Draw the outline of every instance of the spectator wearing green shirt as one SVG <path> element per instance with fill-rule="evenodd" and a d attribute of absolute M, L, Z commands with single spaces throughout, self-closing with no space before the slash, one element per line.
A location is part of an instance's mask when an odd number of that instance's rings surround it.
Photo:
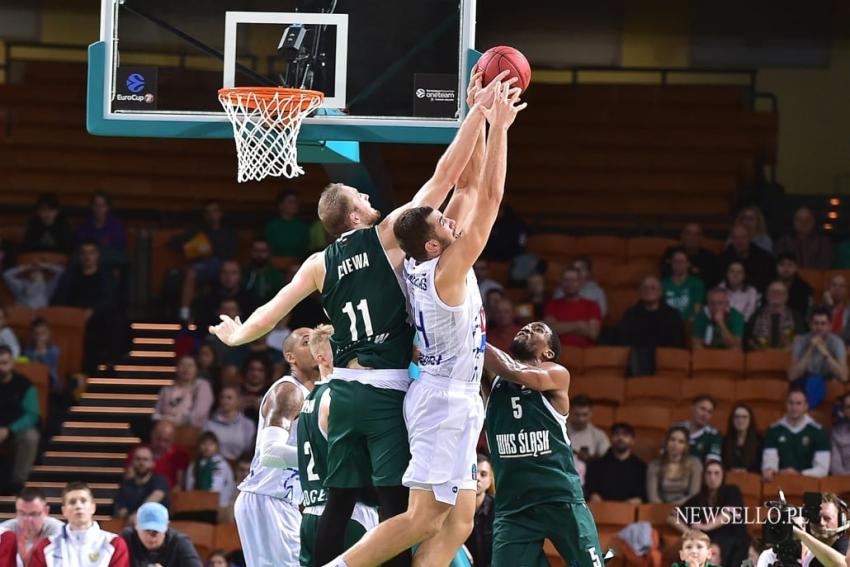
<path fill-rule="evenodd" d="M 716 405 L 715 401 L 710 395 L 701 394 L 693 398 L 691 418 L 687 421 L 675 424 L 688 429 L 689 433 L 690 454 L 702 462 L 715 461 L 722 462 L 722 448 L 723 442 L 718 430 L 710 424 Z"/>
<path fill-rule="evenodd" d="M 11 458 L 5 456 L 0 467 L 0 492 L 5 494 L 18 492 L 24 486 L 36 457 L 40 435 L 37 428 L 39 421 L 39 404 L 36 388 L 26 377 L 13 371 L 13 359 L 11 349 L 5 345 L 0 345 L 0 445 L 8 444 L 13 454 Z"/>
<path fill-rule="evenodd" d="M 264 231 L 265 238 L 269 245 L 273 256 L 295 257 L 302 258 L 308 253 L 310 242 L 310 228 L 308 224 L 297 216 L 300 208 L 299 199 L 297 193 L 291 190 L 283 190 L 277 195 L 276 202 L 278 216 L 268 221 Z"/>
<path fill-rule="evenodd" d="M 797 474 L 820 478 L 828 475 L 831 457 L 829 437 L 820 424 L 808 415 L 809 407 L 807 396 L 802 389 L 791 388 L 786 398 L 786 415 L 770 427 L 765 436 L 762 464 L 763 478 L 767 481 L 772 481 L 776 475 Z"/>
<path fill-rule="evenodd" d="M 251 245 L 251 261 L 245 270 L 245 289 L 254 293 L 260 303 L 265 303 L 275 296 L 284 284 L 284 279 L 282 274 L 270 261 L 271 254 L 268 242 L 262 239 L 256 239 Z"/>
<path fill-rule="evenodd" d="M 670 258 L 671 275 L 662 281 L 662 286 L 666 304 L 678 311 L 684 320 L 690 321 L 700 308 L 704 298 L 704 284 L 700 278 L 690 273 L 690 261 L 684 249 L 679 248 L 672 252 Z"/>
<path fill-rule="evenodd" d="M 745 320 L 741 313 L 730 307 L 727 293 L 725 289 L 717 287 L 708 292 L 707 306 L 700 311 L 694 319 L 692 338 L 692 345 L 694 349 L 710 348 L 727 349 L 741 348 L 745 325 Z"/>

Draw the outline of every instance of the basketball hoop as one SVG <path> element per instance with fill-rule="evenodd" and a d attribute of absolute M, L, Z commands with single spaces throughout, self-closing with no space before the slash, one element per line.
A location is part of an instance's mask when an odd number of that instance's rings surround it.
<path fill-rule="evenodd" d="M 292 178 L 305 173 L 297 163 L 297 139 L 302 120 L 323 103 L 324 96 L 321 92 L 301 89 L 264 87 L 236 87 L 219 89 L 218 98 L 233 126 L 238 159 L 238 181 L 260 180 L 268 176 L 281 176 Z"/>

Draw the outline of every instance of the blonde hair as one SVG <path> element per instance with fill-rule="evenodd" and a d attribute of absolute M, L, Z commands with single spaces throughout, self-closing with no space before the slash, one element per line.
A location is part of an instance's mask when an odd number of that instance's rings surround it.
<path fill-rule="evenodd" d="M 341 183 L 330 183 L 322 192 L 318 204 L 318 216 L 326 231 L 334 237 L 337 237 L 348 230 L 349 226 L 348 217 L 352 209 L 352 205 L 351 200 L 344 190 L 347 187 Z"/>
<path fill-rule="evenodd" d="M 330 339 L 334 332 L 333 326 L 326 324 L 321 324 L 311 331 L 309 336 L 308 343 L 311 354 L 315 357 L 321 350 L 325 344 L 329 343 Z"/>
<path fill-rule="evenodd" d="M 734 224 L 743 224 L 742 221 L 743 217 L 748 211 L 752 211 L 756 217 L 756 224 L 755 233 L 751 236 L 759 236 L 767 233 L 766 221 L 764 215 L 758 206 L 749 206 L 740 210 L 736 216 Z"/>
<path fill-rule="evenodd" d="M 711 545 L 711 540 L 707 534 L 699 530 L 690 529 L 685 531 L 682 535 L 682 545 L 688 541 L 701 541 L 705 543 L 707 547 Z"/>

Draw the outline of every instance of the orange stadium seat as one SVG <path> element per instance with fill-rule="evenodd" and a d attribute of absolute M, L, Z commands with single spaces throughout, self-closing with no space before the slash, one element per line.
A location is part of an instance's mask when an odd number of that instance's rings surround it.
<path fill-rule="evenodd" d="M 581 236 L 576 239 L 575 248 L 572 256 L 583 255 L 591 257 L 595 261 L 602 258 L 608 258 L 620 262 L 625 262 L 626 256 L 626 239 L 621 237 L 615 236 L 606 235 L 602 236 Z"/>
<path fill-rule="evenodd" d="M 784 406 L 773 407 L 757 406 L 752 408 L 757 431 L 762 434 L 772 425 L 784 415 Z"/>
<path fill-rule="evenodd" d="M 721 254 L 726 246 L 725 241 L 716 239 L 712 239 L 704 238 L 702 241 L 702 247 L 711 252 L 715 254 Z"/>
<path fill-rule="evenodd" d="M 636 377 L 628 378 L 625 383 L 625 398 L 631 404 L 643 404 L 667 407 L 673 407 L 681 402 L 682 379 L 671 377 L 650 377 Z"/>
<path fill-rule="evenodd" d="M 39 402 L 40 417 L 44 420 L 47 418 L 49 405 L 48 402 L 50 387 L 49 367 L 41 363 L 30 362 L 28 363 L 15 363 L 14 370 L 29 379 L 36 388 Z"/>
<path fill-rule="evenodd" d="M 850 476 L 844 475 L 831 475 L 820 479 L 820 492 L 830 492 L 838 495 L 846 501 L 850 496 Z"/>
<path fill-rule="evenodd" d="M 659 503 L 645 503 L 638 506 L 637 517 L 637 521 L 642 521 L 649 522 L 659 533 L 664 543 L 664 560 L 661 565 L 669 564 L 669 561 L 678 558 L 680 535 L 673 527 L 668 524 L 668 520 L 674 508 L 673 504 Z"/>
<path fill-rule="evenodd" d="M 678 241 L 673 239 L 657 237 L 634 237 L 627 240 L 626 250 L 628 262 L 643 261 L 654 263 L 657 267 L 666 250 L 670 247 L 678 245 Z"/>
<path fill-rule="evenodd" d="M 574 236 L 557 233 L 543 233 L 541 234 L 534 234 L 528 237 L 526 247 L 528 251 L 546 259 L 559 259 L 566 261 L 570 259 L 574 253 L 576 239 Z"/>
<path fill-rule="evenodd" d="M 234 522 L 215 525 L 214 538 L 214 548 L 223 550 L 227 553 L 241 548 L 237 526 Z"/>
<path fill-rule="evenodd" d="M 640 436 L 647 431 L 653 431 L 665 433 L 672 423 L 670 408 L 655 406 L 641 405 L 622 405 L 615 409 L 615 421 L 620 422 L 626 422 L 632 425 L 636 431 L 636 436 Z"/>
<path fill-rule="evenodd" d="M 614 501 L 600 501 L 588 503 L 599 533 L 600 543 L 604 548 L 608 546 L 610 539 L 625 527 L 635 521 L 637 508 L 633 503 Z"/>
<path fill-rule="evenodd" d="M 198 447 L 198 440 L 201 434 L 201 428 L 187 424 L 183 424 L 175 427 L 174 443 L 185 450 L 194 458 Z"/>
<path fill-rule="evenodd" d="M 633 263 L 614 265 L 607 268 L 605 280 L 600 279 L 600 283 L 607 289 L 627 289 L 636 293 L 640 283 L 645 276 L 652 275 L 658 275 L 658 266 L 650 262 L 642 261 L 637 261 Z"/>
<path fill-rule="evenodd" d="M 773 349 L 765 349 L 749 352 L 745 356 L 745 373 L 746 379 L 756 378 L 759 379 L 773 379 L 787 381 L 787 370 L 791 361 L 790 353 L 788 351 Z"/>
<path fill-rule="evenodd" d="M 738 486 L 744 498 L 745 505 L 749 507 L 757 507 L 763 505 L 762 492 L 762 476 L 756 473 L 746 472 L 727 471 L 725 479 L 726 484 Z"/>
<path fill-rule="evenodd" d="M 690 406 L 694 398 L 700 395 L 705 394 L 711 396 L 719 403 L 724 402 L 728 403 L 734 401 L 734 385 L 736 382 L 727 378 L 690 378 L 682 381 L 682 398 L 683 404 Z"/>
<path fill-rule="evenodd" d="M 632 289 L 616 289 L 607 292 L 608 312 L 605 317 L 604 322 L 606 325 L 615 326 L 619 324 L 628 310 L 638 302 L 638 294 L 636 290 Z"/>
<path fill-rule="evenodd" d="M 601 429 L 608 431 L 614 422 L 615 408 L 609 405 L 605 405 L 595 404 L 592 409 L 592 420 L 593 424 Z"/>
<path fill-rule="evenodd" d="M 562 347 L 560 359 L 562 364 L 568 368 L 572 376 L 576 376 L 584 373 L 584 364 L 585 354 L 588 349 L 572 346 L 565 346 L 567 347 Z"/>
<path fill-rule="evenodd" d="M 781 475 L 777 474 L 772 481 L 764 481 L 762 487 L 762 495 L 765 500 L 774 500 L 778 499 L 778 492 L 781 487 L 788 502 L 795 505 L 802 505 L 803 501 L 803 494 L 806 492 L 817 492 L 820 488 L 820 479 L 812 477 L 797 474 L 785 475 Z"/>
<path fill-rule="evenodd" d="M 17 255 L 17 265 L 26 265 L 35 263 L 56 264 L 62 266 L 67 266 L 69 259 L 68 255 L 60 253 L 50 252 L 30 252 Z"/>
<path fill-rule="evenodd" d="M 826 276 L 826 271 L 814 269 L 801 268 L 797 271 L 800 278 L 811 286 L 813 290 L 813 298 L 816 305 L 821 302 L 821 295 L 828 283 Z"/>
<path fill-rule="evenodd" d="M 544 275 L 546 288 L 550 290 L 560 285 L 562 273 L 567 266 L 567 262 L 559 260 L 547 259 L 547 266 Z"/>
<path fill-rule="evenodd" d="M 219 505 L 219 493 L 210 491 L 198 490 L 187 491 L 175 490 L 170 495 L 169 509 L 173 520 L 194 521 L 201 521 L 209 523 L 216 523 Z"/>
<path fill-rule="evenodd" d="M 690 375 L 690 365 L 691 353 L 688 349 L 683 349 L 664 347 L 658 347 L 656 350 L 656 376 L 673 376 L 678 377 Z"/>
<path fill-rule="evenodd" d="M 64 378 L 68 373 L 77 372 L 82 369 L 84 342 L 86 323 L 84 315 L 85 309 L 73 307 L 52 306 L 37 310 L 36 315 L 45 319 L 48 323 L 51 329 L 52 338 L 59 348 L 62 354 L 59 361 L 59 370 L 60 378 Z"/>
<path fill-rule="evenodd" d="M 741 403 L 745 403 L 754 408 L 759 406 L 768 407 L 782 407 L 787 393 L 787 387 L 782 387 L 777 384 L 777 381 L 769 379 L 749 379 L 736 382 L 734 387 L 735 391 L 735 401 Z"/>
<path fill-rule="evenodd" d="M 629 353 L 629 347 L 607 346 L 601 346 L 586 349 L 584 360 L 584 375 L 589 376 L 597 376 L 601 375 L 606 376 L 614 375 L 619 376 L 625 376 L 625 372 L 628 361 Z"/>
<path fill-rule="evenodd" d="M 205 562 L 208 556 L 213 549 L 214 537 L 215 530 L 213 525 L 201 522 L 181 521 L 170 522 L 169 527 L 178 531 L 189 537 L 195 547 L 202 562 Z"/>
<path fill-rule="evenodd" d="M 665 436 L 665 432 L 658 430 L 644 430 L 635 435 L 632 449 L 632 453 L 645 462 L 649 462 L 659 456 L 660 452 L 663 447 Z"/>
<path fill-rule="evenodd" d="M 125 519 L 121 518 L 109 518 L 102 520 L 98 521 L 99 527 L 103 530 L 111 532 L 120 535 L 126 526 L 127 528 L 127 523 Z"/>
<path fill-rule="evenodd" d="M 618 405 L 622 403 L 624 398 L 624 385 L 625 379 L 620 376 L 603 376 L 599 375 L 591 376 L 582 375 L 571 379 L 570 386 L 570 396 L 574 397 L 581 394 L 585 395 L 598 404 Z"/>
<path fill-rule="evenodd" d="M 496 281 L 504 285 L 508 285 L 511 263 L 507 262 L 488 261 L 487 263 L 491 278 Z"/>
<path fill-rule="evenodd" d="M 743 376 L 744 366 L 744 356 L 742 351 L 738 349 L 697 349 L 692 354 L 691 361 L 692 365 L 691 376 L 695 378 L 727 378 L 738 379 Z"/>

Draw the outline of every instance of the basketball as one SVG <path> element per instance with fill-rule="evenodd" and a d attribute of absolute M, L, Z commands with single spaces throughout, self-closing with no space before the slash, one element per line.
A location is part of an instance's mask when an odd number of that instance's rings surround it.
<path fill-rule="evenodd" d="M 506 80 L 516 76 L 518 79 L 514 86 L 519 87 L 524 92 L 530 83 L 531 71 L 528 61 L 524 55 L 516 49 L 508 46 L 496 46 L 483 53 L 476 66 L 483 71 L 482 85 L 486 86 L 500 73 L 506 70 L 511 72 L 506 78 Z"/>

